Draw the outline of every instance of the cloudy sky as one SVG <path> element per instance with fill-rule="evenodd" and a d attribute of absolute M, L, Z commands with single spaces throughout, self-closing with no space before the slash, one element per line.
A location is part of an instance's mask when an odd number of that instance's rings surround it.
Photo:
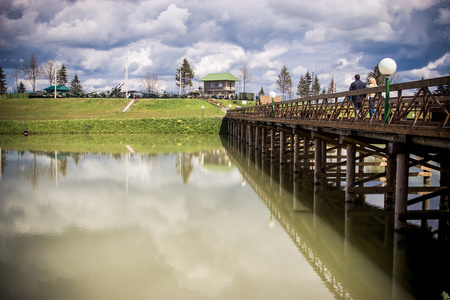
<path fill-rule="evenodd" d="M 55 59 L 67 66 L 69 82 L 76 73 L 86 91 L 107 91 L 124 80 L 126 62 L 128 57 L 129 89 L 142 90 L 141 80 L 147 72 L 157 74 L 165 91 L 178 91 L 175 82 L 175 71 L 186 57 L 195 73 L 194 89 L 198 84 L 197 80 L 209 73 L 230 72 L 239 78 L 239 68 L 246 62 L 254 79 L 246 88 L 247 92 L 259 92 L 262 86 L 265 91 L 276 90 L 275 82 L 282 67 L 286 64 L 295 85 L 306 71 L 317 74 L 323 88 L 331 82 L 334 65 L 338 91 L 347 90 L 355 72 L 365 76 L 382 58 L 391 57 L 397 62 L 401 82 L 450 75 L 450 2 L 446 0 L 298 0 L 248 0 L 244 1 L 188 0 L 2 0 L 0 4 L 0 61 L 6 74 L 14 64 L 21 65 L 34 53 L 40 63 Z M 42 89 L 48 86 L 47 80 L 39 80 L 37 88 Z M 32 86 L 24 80 L 28 91 Z M 10 93 L 14 83 L 9 80 Z"/>

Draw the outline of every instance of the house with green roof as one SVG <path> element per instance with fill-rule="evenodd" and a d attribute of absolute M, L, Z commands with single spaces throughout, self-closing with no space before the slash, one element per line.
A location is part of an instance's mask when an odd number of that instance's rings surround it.
<path fill-rule="evenodd" d="M 211 73 L 198 80 L 204 82 L 204 94 L 207 96 L 217 96 L 221 98 L 228 98 L 232 97 L 235 98 L 236 89 L 235 86 L 235 82 L 240 80 L 236 77 L 230 73 Z"/>

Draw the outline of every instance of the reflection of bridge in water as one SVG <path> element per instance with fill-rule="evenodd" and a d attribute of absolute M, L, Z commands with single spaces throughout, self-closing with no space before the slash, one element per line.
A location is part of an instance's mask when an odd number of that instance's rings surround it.
<path fill-rule="evenodd" d="M 244 178 L 265 203 L 271 213 L 270 227 L 274 217 L 283 228 L 308 262 L 337 299 L 411 299 L 404 289 L 412 290 L 416 298 L 421 299 L 422 293 L 426 293 L 435 288 L 439 290 L 446 282 L 438 277 L 436 269 L 448 264 L 448 256 L 441 260 L 438 240 L 434 239 L 431 234 L 421 236 L 420 242 L 409 235 L 400 234 L 394 231 L 394 212 L 392 206 L 381 209 L 368 205 L 363 201 L 345 202 L 345 193 L 335 186 L 314 185 L 314 171 L 294 173 L 288 166 L 271 163 L 269 156 L 265 156 L 241 141 L 229 136 L 227 151 L 232 162 L 238 167 Z M 416 243 L 426 243 L 427 247 L 421 247 Z M 408 247 L 414 247 L 414 251 L 407 252 Z M 423 259 L 427 260 L 428 265 L 422 265 Z"/>

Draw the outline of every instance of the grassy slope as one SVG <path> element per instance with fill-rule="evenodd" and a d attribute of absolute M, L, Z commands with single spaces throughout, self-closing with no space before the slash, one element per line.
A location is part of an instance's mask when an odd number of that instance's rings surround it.
<path fill-rule="evenodd" d="M 215 106 L 201 99 L 154 99 L 136 100 L 129 112 L 121 113 L 129 101 L 125 99 L 101 99 L 96 98 L 88 99 L 41 99 L 20 99 L 4 100 L 0 101 L 0 120 L 20 120 L 24 121 L 37 120 L 91 119 L 116 119 L 139 118 L 165 118 L 202 116 L 202 106 L 204 106 L 203 116 L 224 116 L 223 112 Z"/>
<path fill-rule="evenodd" d="M 137 99 L 128 112 L 122 112 L 130 100 L 122 99 L 107 99 L 97 98 L 85 99 L 73 98 L 53 99 L 38 99 L 16 99 L 0 101 L 0 133 L 9 134 L 19 134 L 27 131 L 32 134 L 98 133 L 147 133 L 206 134 L 223 133 L 226 128 L 222 121 L 224 114 L 217 106 L 200 99 Z M 220 100 L 223 106 L 228 107 L 228 103 L 235 107 L 242 104 L 239 100 L 222 103 L 227 100 Z M 247 105 L 254 105 L 253 101 L 247 101 Z"/>

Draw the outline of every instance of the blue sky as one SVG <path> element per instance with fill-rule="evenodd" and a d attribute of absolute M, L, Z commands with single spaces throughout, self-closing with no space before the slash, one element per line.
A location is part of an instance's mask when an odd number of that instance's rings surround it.
<path fill-rule="evenodd" d="M 22 65 L 34 52 L 40 64 L 55 59 L 67 67 L 69 82 L 76 73 L 86 91 L 107 91 L 124 80 L 126 60 L 128 58 L 129 89 L 142 90 L 141 80 L 147 72 L 157 74 L 164 90 L 178 91 L 175 82 L 175 71 L 186 57 L 195 73 L 193 90 L 199 84 L 197 80 L 209 73 L 230 72 L 239 78 L 239 68 L 246 62 L 254 81 L 246 85 L 246 91 L 258 93 L 262 86 L 265 91 L 276 90 L 275 82 L 283 64 L 287 66 L 294 84 L 308 71 L 317 74 L 323 88 L 331 82 L 334 65 L 338 91 L 347 90 L 356 72 L 364 76 L 382 59 L 389 56 L 397 62 L 401 82 L 450 75 L 450 2 L 435 0 L 379 0 L 375 1 L 335 0 L 248 0 L 244 1 L 192 0 L 186 1 L 142 0 L 3 0 L 0 4 L 0 62 L 6 74 L 13 65 Z M 38 80 L 37 89 L 41 90 L 48 86 L 48 80 Z M 32 90 L 29 82 L 24 78 L 27 90 Z M 8 79 L 8 85 L 12 90 L 13 82 Z"/>

